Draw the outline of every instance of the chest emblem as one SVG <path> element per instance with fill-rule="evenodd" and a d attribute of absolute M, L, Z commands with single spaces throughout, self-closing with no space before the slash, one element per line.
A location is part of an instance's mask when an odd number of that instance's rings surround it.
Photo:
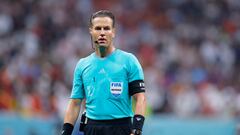
<path fill-rule="evenodd" d="M 123 89 L 123 82 L 111 82 L 110 85 L 110 90 L 111 94 L 115 97 L 119 97 L 122 93 Z"/>

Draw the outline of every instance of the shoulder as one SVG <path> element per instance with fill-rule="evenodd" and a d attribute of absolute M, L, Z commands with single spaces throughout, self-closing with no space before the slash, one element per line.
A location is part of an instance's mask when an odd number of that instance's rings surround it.
<path fill-rule="evenodd" d="M 123 65 L 125 65 L 127 69 L 132 70 L 130 69 L 134 69 L 137 65 L 138 68 L 140 65 L 140 64 L 136 56 L 132 53 L 127 52 L 122 50 L 118 50 L 118 54 L 117 61 Z"/>
<path fill-rule="evenodd" d="M 118 50 L 122 53 L 122 57 L 126 59 L 129 64 L 138 62 L 138 60 L 136 56 L 132 53 L 121 50 Z"/>
<path fill-rule="evenodd" d="M 136 56 L 133 54 L 129 52 L 124 51 L 120 49 L 118 49 L 118 53 L 121 57 L 125 57 L 129 59 L 136 59 Z"/>
<path fill-rule="evenodd" d="M 89 55 L 80 59 L 79 60 L 77 63 L 76 67 L 78 68 L 82 68 L 85 67 L 85 66 L 90 64 L 93 58 L 93 54 L 95 53 L 93 53 Z"/>

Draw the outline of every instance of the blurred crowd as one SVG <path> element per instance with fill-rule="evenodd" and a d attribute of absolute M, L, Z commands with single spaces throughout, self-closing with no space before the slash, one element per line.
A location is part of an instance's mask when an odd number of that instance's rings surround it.
<path fill-rule="evenodd" d="M 165 113 L 183 117 L 201 116 L 212 117 L 240 117 L 240 0 L 110 0 L 0 0 L 0 111 L 19 113 L 28 116 L 38 116 L 48 117 L 53 115 L 62 117 L 71 91 L 73 72 L 76 64 L 79 59 L 93 52 L 90 36 L 88 32 L 89 17 L 94 12 L 101 9 L 111 10 L 115 14 L 117 21 L 117 35 L 115 41 L 116 47 L 135 54 L 143 66 L 147 90 L 148 104 L 154 114 Z"/>

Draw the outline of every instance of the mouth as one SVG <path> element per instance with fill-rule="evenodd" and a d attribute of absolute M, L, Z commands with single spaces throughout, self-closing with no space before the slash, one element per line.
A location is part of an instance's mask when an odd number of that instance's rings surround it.
<path fill-rule="evenodd" d="M 107 42 L 108 41 L 104 38 L 99 38 L 98 41 L 99 44 L 106 44 Z"/>

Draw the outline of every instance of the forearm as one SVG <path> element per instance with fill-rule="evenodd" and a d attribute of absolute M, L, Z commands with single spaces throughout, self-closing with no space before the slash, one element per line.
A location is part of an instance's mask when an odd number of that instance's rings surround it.
<path fill-rule="evenodd" d="M 146 106 L 146 100 L 145 93 L 143 92 L 139 93 L 138 93 L 134 95 L 135 101 L 136 99 L 135 114 L 133 118 L 132 133 L 131 135 L 140 135 L 142 134 L 142 130 L 145 118 L 144 118 Z"/>
<path fill-rule="evenodd" d="M 73 100 L 71 99 L 68 104 L 68 105 L 64 119 L 64 123 L 69 123 L 73 125 L 74 125 L 79 115 L 81 104 L 81 100 L 77 100 L 75 99 Z"/>
<path fill-rule="evenodd" d="M 138 114 L 144 116 L 145 115 L 146 105 L 146 98 L 144 93 L 139 93 L 135 95 L 134 96 L 136 100 L 135 113 L 136 114 Z"/>

